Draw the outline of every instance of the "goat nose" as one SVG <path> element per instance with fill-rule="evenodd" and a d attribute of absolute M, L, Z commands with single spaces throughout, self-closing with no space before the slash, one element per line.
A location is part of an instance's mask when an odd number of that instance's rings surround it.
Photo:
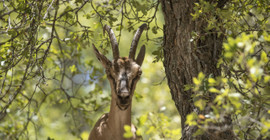
<path fill-rule="evenodd" d="M 121 92 L 118 96 L 119 99 L 123 100 L 127 100 L 130 96 L 128 92 Z"/>

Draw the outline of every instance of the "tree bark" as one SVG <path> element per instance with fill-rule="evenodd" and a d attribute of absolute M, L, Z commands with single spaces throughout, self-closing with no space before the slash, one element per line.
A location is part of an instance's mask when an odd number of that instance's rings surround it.
<path fill-rule="evenodd" d="M 185 140 L 198 139 L 203 140 L 216 139 L 232 139 L 233 135 L 232 131 L 228 129 L 221 132 L 206 133 L 200 136 L 193 137 L 192 135 L 197 131 L 197 127 L 185 125 L 187 115 L 194 111 L 201 114 L 207 113 L 205 112 L 200 112 L 194 105 L 192 95 L 195 94 L 192 90 L 184 91 L 184 85 L 188 85 L 193 83 L 193 77 L 197 77 L 199 72 L 202 72 L 207 75 L 211 75 L 215 77 L 221 75 L 221 70 L 217 68 L 217 62 L 222 50 L 222 44 L 224 37 L 223 35 L 218 36 L 217 33 L 207 33 L 206 35 L 204 30 L 207 25 L 205 21 L 199 18 L 199 19 L 192 20 L 192 14 L 195 0 L 161 0 L 165 20 L 164 31 L 164 45 L 163 49 L 164 55 L 164 62 L 163 62 L 171 94 L 179 113 L 181 117 L 182 137 L 181 139 Z M 204 35 L 205 39 L 200 39 L 191 41 L 192 37 L 192 32 L 196 32 L 197 34 Z M 217 6 L 223 7 L 227 0 L 220 0 Z M 227 127 L 231 125 L 230 116 L 226 122 Z M 210 100 L 215 99 L 212 96 Z"/>

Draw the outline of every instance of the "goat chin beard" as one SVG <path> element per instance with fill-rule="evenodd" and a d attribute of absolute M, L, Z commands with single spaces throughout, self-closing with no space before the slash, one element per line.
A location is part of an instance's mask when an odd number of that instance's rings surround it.
<path fill-rule="evenodd" d="M 129 106 L 129 104 L 122 106 L 118 104 L 116 104 L 121 111 L 122 111 L 126 110 Z"/>

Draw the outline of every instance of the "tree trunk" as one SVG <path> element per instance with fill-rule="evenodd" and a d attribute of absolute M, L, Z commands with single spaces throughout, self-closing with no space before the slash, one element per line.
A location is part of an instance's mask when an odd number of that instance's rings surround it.
<path fill-rule="evenodd" d="M 199 72 L 202 72 L 207 75 L 211 75 L 215 77 L 220 75 L 221 71 L 217 67 L 217 62 L 222 50 L 222 44 L 224 36 L 219 36 L 215 33 L 211 33 L 205 34 L 204 30 L 208 23 L 201 19 L 192 20 L 191 14 L 193 10 L 195 0 L 161 0 L 165 20 L 164 31 L 164 45 L 163 49 L 164 53 L 164 66 L 171 94 L 179 113 L 181 117 L 182 137 L 183 140 L 198 139 L 213 139 L 217 140 L 224 139 L 232 139 L 233 135 L 232 131 L 227 129 L 227 130 L 221 132 L 211 131 L 214 133 L 206 133 L 200 136 L 192 137 L 192 135 L 197 131 L 197 127 L 185 125 L 187 115 L 194 111 L 203 114 L 207 112 L 200 112 L 193 104 L 192 95 L 195 93 L 190 90 L 186 91 L 184 89 L 184 85 L 193 84 L 192 77 L 197 77 Z M 205 39 L 192 40 L 192 32 L 196 32 L 197 34 L 204 35 Z M 226 1 L 227 0 L 220 0 L 218 6 L 223 7 Z M 226 124 L 230 126 L 230 118 L 229 116 Z M 215 97 L 211 97 L 211 101 Z"/>

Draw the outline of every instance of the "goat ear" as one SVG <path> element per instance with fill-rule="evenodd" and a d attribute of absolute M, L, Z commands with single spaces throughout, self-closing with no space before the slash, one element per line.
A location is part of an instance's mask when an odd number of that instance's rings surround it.
<path fill-rule="evenodd" d="M 139 53 L 136 59 L 136 63 L 141 66 L 143 62 L 145 55 L 145 46 L 144 44 L 141 48 Z"/>
<path fill-rule="evenodd" d="M 111 61 L 106 58 L 106 56 L 105 56 L 99 52 L 97 48 L 96 48 L 94 44 L 92 44 L 94 51 L 95 54 L 97 58 L 102 64 L 106 69 L 107 67 L 111 66 Z"/>

